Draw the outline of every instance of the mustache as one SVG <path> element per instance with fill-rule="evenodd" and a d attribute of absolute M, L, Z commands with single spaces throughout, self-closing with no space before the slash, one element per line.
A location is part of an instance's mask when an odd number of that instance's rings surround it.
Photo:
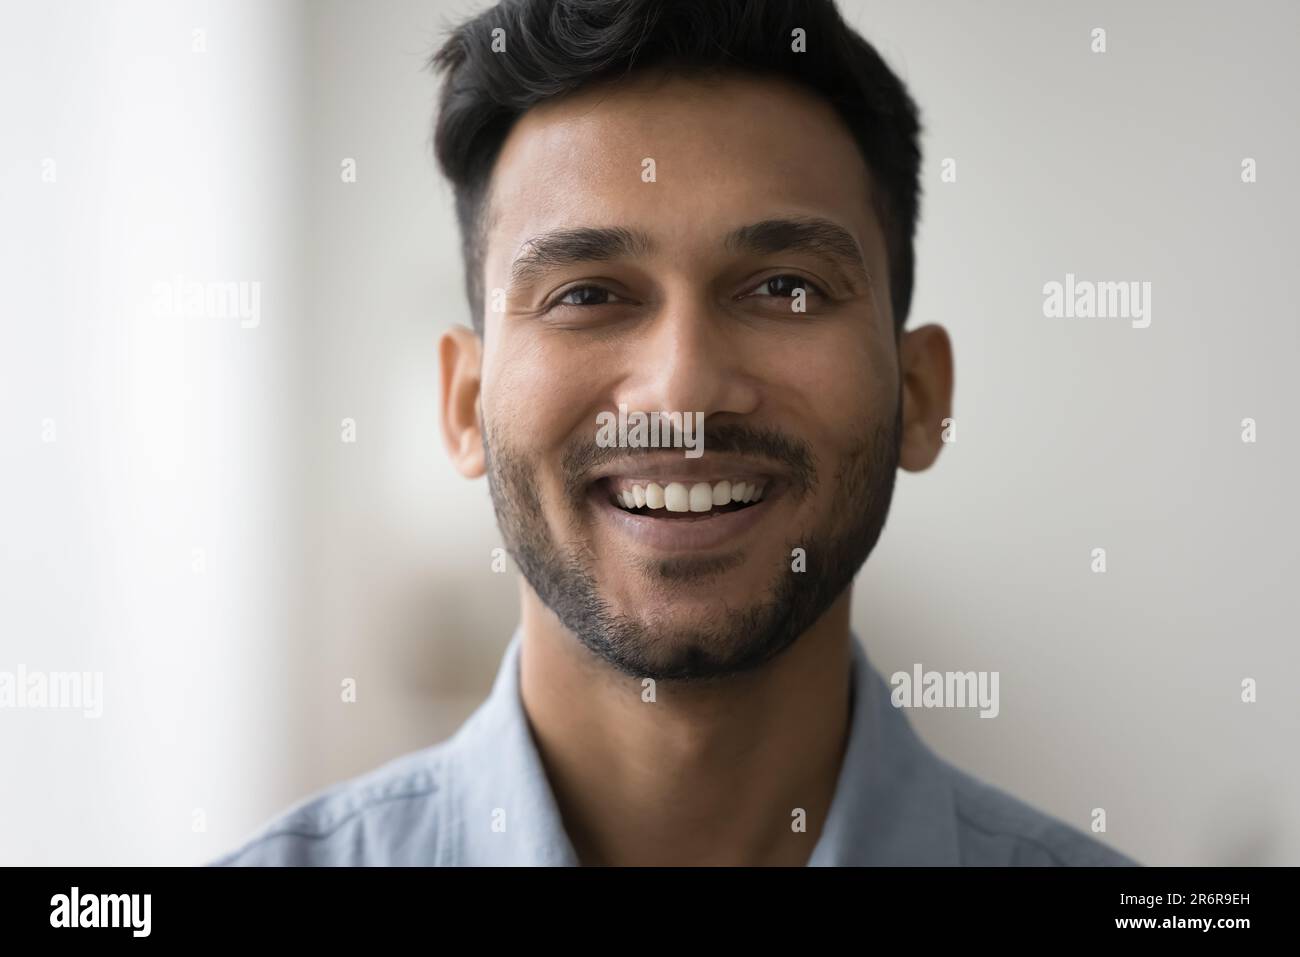
<path fill-rule="evenodd" d="M 724 452 L 747 456 L 774 464 L 788 475 L 794 492 L 798 495 L 806 494 L 816 483 L 817 475 L 812 452 L 808 444 L 777 430 L 736 424 L 722 424 L 708 428 L 705 452 Z M 633 459 L 640 454 L 659 453 L 663 448 L 636 448 L 601 447 L 589 438 L 579 438 L 570 443 L 561 456 L 561 472 L 566 493 L 573 501 L 581 497 L 588 483 L 591 472 L 611 462 Z M 671 439 L 664 438 L 660 447 L 669 446 Z"/>

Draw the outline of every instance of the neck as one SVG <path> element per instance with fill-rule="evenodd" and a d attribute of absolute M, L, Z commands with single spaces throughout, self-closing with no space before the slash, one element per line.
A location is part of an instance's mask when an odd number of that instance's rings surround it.
<path fill-rule="evenodd" d="M 581 863 L 591 865 L 806 865 L 824 825 L 834 792 L 848 734 L 850 678 L 849 589 L 787 650 L 761 668 L 720 683 L 695 686 L 660 681 L 653 702 L 644 702 L 642 682 L 617 672 L 589 652 L 524 585 L 520 694 L 567 832 Z"/>

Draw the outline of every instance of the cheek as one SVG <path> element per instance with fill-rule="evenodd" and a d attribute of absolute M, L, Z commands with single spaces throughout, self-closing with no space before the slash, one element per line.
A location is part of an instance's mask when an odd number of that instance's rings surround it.
<path fill-rule="evenodd" d="M 593 442 L 596 428 L 594 411 L 587 417 L 587 412 L 597 392 L 591 363 L 575 361 L 574 350 L 557 346 L 549 348 L 517 338 L 513 340 L 499 340 L 499 346 L 484 360 L 483 379 L 484 412 L 493 429 L 507 436 L 516 448 L 534 455 L 546 455 L 571 440 L 589 418 Z"/>
<path fill-rule="evenodd" d="M 868 426 L 886 421 L 896 413 L 898 373 L 893 344 L 865 334 L 857 327 L 805 340 L 782 349 L 780 378 L 783 384 L 776 394 L 788 395 L 794 418 L 789 426 L 804 423 L 809 432 L 801 437 L 811 444 L 820 458 L 828 454 L 832 460 L 848 449 L 856 448 Z"/>

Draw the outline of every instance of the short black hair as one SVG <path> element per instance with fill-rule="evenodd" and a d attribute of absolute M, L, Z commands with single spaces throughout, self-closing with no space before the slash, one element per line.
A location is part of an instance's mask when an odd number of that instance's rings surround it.
<path fill-rule="evenodd" d="M 870 44 L 844 22 L 832 0 L 504 0 L 455 28 L 429 61 L 430 68 L 444 74 L 433 133 L 434 152 L 441 169 L 453 186 L 466 272 L 466 287 L 475 329 L 483 332 L 485 205 L 493 165 L 515 121 L 535 104 L 646 68 L 727 71 L 781 77 L 802 85 L 831 103 L 852 134 L 873 177 L 872 202 L 886 239 L 893 313 L 900 330 L 909 312 L 914 276 L 913 240 L 919 207 L 920 125 L 918 110 L 905 87 Z M 802 29 L 807 52 L 794 51 L 794 29 Z M 493 52 L 493 39 L 504 36 L 505 52 Z"/>

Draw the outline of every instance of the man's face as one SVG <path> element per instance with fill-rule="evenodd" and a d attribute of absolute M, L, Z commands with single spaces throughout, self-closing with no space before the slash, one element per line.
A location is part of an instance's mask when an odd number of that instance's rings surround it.
<path fill-rule="evenodd" d="M 724 676 L 757 666 L 791 644 L 843 592 L 877 540 L 887 512 L 898 460 L 901 419 L 900 381 L 883 234 L 873 212 L 870 175 L 847 129 L 822 100 L 782 82 L 739 77 L 705 79 L 651 75 L 548 102 L 526 113 L 512 130 L 493 172 L 484 260 L 486 301 L 479 405 L 489 484 L 506 543 L 536 594 L 598 656 L 633 677 L 694 679 Z M 597 442 L 598 414 L 626 410 L 703 414 L 703 456 L 689 459 L 682 448 L 606 448 Z M 637 486 L 655 502 L 661 488 L 670 508 L 637 507 Z M 671 511 L 676 484 L 686 491 L 689 511 Z M 504 311 L 492 308 L 497 289 L 504 290 Z"/>

